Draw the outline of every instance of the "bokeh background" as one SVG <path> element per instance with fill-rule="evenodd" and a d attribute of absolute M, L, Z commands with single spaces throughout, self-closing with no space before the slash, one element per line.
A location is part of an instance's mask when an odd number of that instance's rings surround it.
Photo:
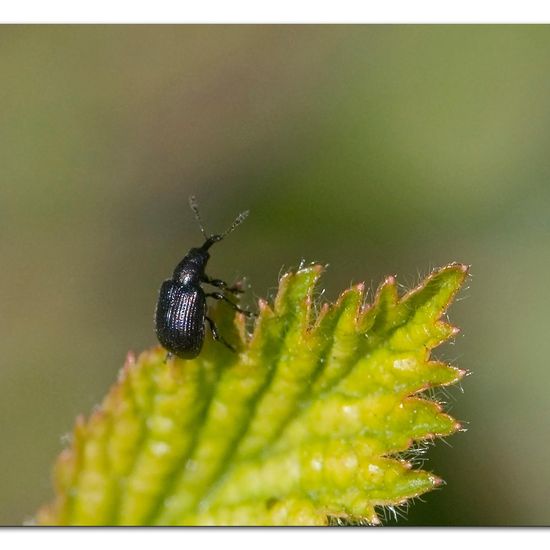
<path fill-rule="evenodd" d="M 272 294 L 282 267 L 296 266 L 302 259 L 330 264 L 322 283 L 329 300 L 350 283 L 364 280 L 372 290 L 386 274 L 397 274 L 405 290 L 434 268 L 456 260 L 473 265 L 469 286 L 450 310 L 450 320 L 464 329 L 454 344 L 435 355 L 474 373 L 447 396 L 453 415 L 467 423 L 468 430 L 434 446 L 426 466 L 448 481 L 446 486 L 415 503 L 399 525 L 550 525 L 550 293 L 550 26 L 2 26 L 0 32 L 0 524 L 21 524 L 51 497 L 50 468 L 79 412 L 88 414 L 111 386 L 128 350 L 139 351 L 155 343 L 152 320 L 158 287 L 189 247 L 202 241 L 186 202 L 189 193 L 198 195 L 207 229 L 223 230 L 239 210 L 251 209 L 248 222 L 214 251 L 210 273 L 229 280 L 247 275 L 251 297 Z"/>

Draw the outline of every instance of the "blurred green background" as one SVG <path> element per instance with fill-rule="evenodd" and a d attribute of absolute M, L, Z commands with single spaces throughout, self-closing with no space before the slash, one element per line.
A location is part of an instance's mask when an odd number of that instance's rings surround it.
<path fill-rule="evenodd" d="M 21 524 L 51 497 L 50 468 L 79 412 L 88 414 L 114 381 L 128 349 L 139 351 L 155 343 L 152 321 L 158 287 L 189 247 L 202 241 L 186 202 L 189 194 L 197 194 L 207 229 L 223 230 L 239 210 L 251 209 L 248 221 L 214 252 L 210 274 L 230 280 L 246 274 L 254 297 L 273 293 L 281 267 L 294 267 L 303 259 L 331 264 L 322 282 L 329 300 L 350 283 L 364 280 L 372 290 L 386 274 L 396 274 L 406 289 L 435 267 L 457 260 L 473 265 L 470 283 L 450 312 L 450 319 L 464 330 L 453 345 L 440 350 L 435 356 L 474 372 L 447 397 L 453 415 L 466 422 L 469 429 L 430 449 L 426 466 L 448 481 L 446 486 L 416 502 L 400 525 L 513 525 L 550 524 L 549 292 L 550 234 L 550 26 L 4 26 L 0 28 L 0 258 L 0 387 L 0 524 Z"/>

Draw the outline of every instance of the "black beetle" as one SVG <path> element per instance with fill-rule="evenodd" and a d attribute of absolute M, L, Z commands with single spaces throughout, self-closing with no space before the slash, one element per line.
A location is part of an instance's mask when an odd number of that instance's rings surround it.
<path fill-rule="evenodd" d="M 243 291 L 236 286 L 230 287 L 222 280 L 209 278 L 205 272 L 206 265 L 210 257 L 208 250 L 214 244 L 220 241 L 242 223 L 248 215 L 248 210 L 239 214 L 230 227 L 223 233 L 208 236 L 203 226 L 195 197 L 191 196 L 188 202 L 198 222 L 205 241 L 201 247 L 191 249 L 175 268 L 172 278 L 163 282 L 160 288 L 155 317 L 156 334 L 160 343 L 168 352 L 168 357 L 172 354 L 185 359 L 194 358 L 201 352 L 205 334 L 205 322 L 208 322 L 214 339 L 219 341 L 234 351 L 233 347 L 220 336 L 214 323 L 207 315 L 206 297 L 227 301 L 234 309 L 248 316 L 253 316 L 253 313 L 243 310 L 226 297 L 222 292 L 205 293 L 201 287 L 202 282 L 232 293 L 238 293 Z"/>

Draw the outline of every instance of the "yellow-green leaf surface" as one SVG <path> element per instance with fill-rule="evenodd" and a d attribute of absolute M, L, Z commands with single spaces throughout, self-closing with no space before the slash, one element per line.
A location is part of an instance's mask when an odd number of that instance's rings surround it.
<path fill-rule="evenodd" d="M 202 352 L 195 360 L 166 359 L 166 351 L 157 346 L 136 358 L 130 353 L 118 379 L 99 408 L 86 420 L 78 418 L 70 447 L 61 453 L 54 470 L 56 498 L 38 512 L 37 523 L 63 525 L 324 525 L 339 521 L 379 524 L 377 508 L 401 504 L 441 484 L 439 477 L 415 467 L 402 457 L 416 444 L 455 432 L 460 427 L 425 390 L 457 382 L 465 372 L 430 358 L 430 351 L 458 331 L 440 318 L 466 277 L 467 266 L 453 264 L 435 271 L 415 289 L 399 298 L 395 279 L 389 276 L 379 288 L 372 304 L 366 304 L 363 284 L 344 291 L 334 305 L 314 306 L 313 291 L 322 270 L 317 264 L 282 276 L 274 305 L 259 301 L 259 315 L 249 336 L 244 318 L 221 303 L 213 311 L 221 333 L 239 350 L 236 354 L 208 337 Z"/>

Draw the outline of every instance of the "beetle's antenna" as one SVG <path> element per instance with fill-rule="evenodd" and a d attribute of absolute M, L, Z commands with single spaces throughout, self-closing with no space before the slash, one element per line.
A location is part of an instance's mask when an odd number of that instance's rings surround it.
<path fill-rule="evenodd" d="M 241 212 L 236 218 L 231 225 L 221 236 L 221 238 L 223 238 L 233 231 L 246 219 L 249 214 L 249 213 L 248 209 L 247 211 Z"/>
<path fill-rule="evenodd" d="M 200 227 L 202 233 L 205 239 L 205 241 L 201 248 L 207 250 L 215 243 L 220 241 L 226 236 L 237 228 L 247 217 L 249 213 L 248 210 L 240 213 L 235 219 L 229 228 L 221 234 L 208 235 L 202 223 L 197 202 L 195 196 L 191 195 L 189 198 L 189 204 Z"/>
<path fill-rule="evenodd" d="M 193 194 L 189 198 L 189 205 L 194 214 L 197 221 L 199 225 L 201 231 L 205 239 L 209 238 L 206 232 L 201 219 L 196 198 Z"/>

